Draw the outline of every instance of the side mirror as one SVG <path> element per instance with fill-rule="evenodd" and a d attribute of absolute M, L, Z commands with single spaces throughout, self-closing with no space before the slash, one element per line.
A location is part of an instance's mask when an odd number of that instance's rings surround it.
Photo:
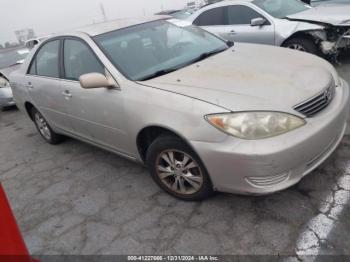
<path fill-rule="evenodd" d="M 81 83 L 82 88 L 86 89 L 103 88 L 110 88 L 117 87 L 117 84 L 111 76 L 107 77 L 104 75 L 100 73 L 87 73 L 89 74 L 85 74 L 79 77 L 80 85 Z"/>
<path fill-rule="evenodd" d="M 263 18 L 259 17 L 260 18 L 255 18 L 251 20 L 251 26 L 262 26 L 266 24 L 267 20 Z"/>

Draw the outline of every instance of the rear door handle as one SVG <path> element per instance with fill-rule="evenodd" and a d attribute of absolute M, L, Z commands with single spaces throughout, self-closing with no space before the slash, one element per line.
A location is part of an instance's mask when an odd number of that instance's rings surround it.
<path fill-rule="evenodd" d="M 62 95 L 67 99 L 71 98 L 72 97 L 71 93 L 67 90 L 66 89 L 63 93 L 62 91 Z"/>
<path fill-rule="evenodd" d="M 236 34 L 238 33 L 234 30 L 232 30 L 228 33 L 232 35 Z"/>
<path fill-rule="evenodd" d="M 31 89 L 35 88 L 34 87 L 31 82 L 28 82 L 26 86 L 27 88 Z"/>

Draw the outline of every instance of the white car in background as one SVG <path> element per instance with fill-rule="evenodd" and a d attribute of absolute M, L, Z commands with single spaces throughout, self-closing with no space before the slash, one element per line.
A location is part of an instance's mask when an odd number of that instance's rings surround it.
<path fill-rule="evenodd" d="M 30 39 L 25 42 L 25 46 L 30 49 L 34 48 L 35 46 L 45 40 L 51 36 L 49 35 L 45 36 L 39 37 L 31 39 Z"/>
<path fill-rule="evenodd" d="M 9 81 L 9 75 L 14 71 L 19 68 L 19 67 L 24 61 L 24 60 L 29 53 L 29 49 L 21 47 L 17 48 L 2 50 L 0 50 L 0 109 L 2 109 L 16 105 L 15 103 Z"/>

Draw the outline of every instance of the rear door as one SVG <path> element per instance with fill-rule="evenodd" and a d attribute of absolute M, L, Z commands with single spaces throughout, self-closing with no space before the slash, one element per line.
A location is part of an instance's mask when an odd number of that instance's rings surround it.
<path fill-rule="evenodd" d="M 37 52 L 32 61 L 26 76 L 26 87 L 37 109 L 43 114 L 46 119 L 52 126 L 69 131 L 71 130 L 71 126 L 66 118 L 65 102 L 64 97 L 62 94 L 63 90 L 61 85 L 60 74 L 60 68 L 59 63 L 61 40 L 59 39 L 55 39 L 43 44 Z"/>

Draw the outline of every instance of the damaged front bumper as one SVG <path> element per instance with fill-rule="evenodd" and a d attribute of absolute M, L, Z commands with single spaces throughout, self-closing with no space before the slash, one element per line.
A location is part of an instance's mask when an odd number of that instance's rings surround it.
<path fill-rule="evenodd" d="M 333 41 L 328 40 L 324 40 L 320 41 L 320 48 L 324 55 L 337 55 L 341 49 L 349 49 L 350 47 L 350 29 L 349 29 L 344 33 L 338 36 L 338 38 L 333 40 Z"/>

